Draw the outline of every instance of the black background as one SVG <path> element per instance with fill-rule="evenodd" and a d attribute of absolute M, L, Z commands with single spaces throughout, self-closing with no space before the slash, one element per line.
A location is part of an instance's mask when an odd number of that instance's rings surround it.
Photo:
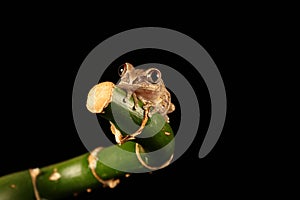
<path fill-rule="evenodd" d="M 253 132 L 253 126 L 260 122 L 247 120 L 251 109 L 248 105 L 247 96 L 249 83 L 245 82 L 251 63 L 248 53 L 251 43 L 251 35 L 252 27 L 250 22 L 245 20 L 243 24 L 231 19 L 213 20 L 209 21 L 202 19 L 190 25 L 192 19 L 179 21 L 170 19 L 165 22 L 146 22 L 142 23 L 130 20 L 124 23 L 117 21 L 109 21 L 99 16 L 96 21 L 74 19 L 70 17 L 60 18 L 45 17 L 37 20 L 38 16 L 27 17 L 23 16 L 9 22 L 4 32 L 5 48 L 3 55 L 2 76 L 7 78 L 2 84 L 3 115 L 5 119 L 2 124 L 0 147 L 1 152 L 0 176 L 25 169 L 44 166 L 62 161 L 82 154 L 87 151 L 79 138 L 73 121 L 72 110 L 72 93 L 73 85 L 78 69 L 90 51 L 104 40 L 117 33 L 133 28 L 148 26 L 155 26 L 169 28 L 179 31 L 196 40 L 209 54 L 217 65 L 225 84 L 228 104 L 226 121 L 220 138 L 213 150 L 203 159 L 198 159 L 198 153 L 205 133 L 205 127 L 208 123 L 209 109 L 209 101 L 205 90 L 200 90 L 206 98 L 202 106 L 203 110 L 207 108 L 202 132 L 198 134 L 192 145 L 182 157 L 166 168 L 149 174 L 136 174 L 122 182 L 115 188 L 83 195 L 81 199 L 98 199 L 104 196 L 119 197 L 140 191 L 147 197 L 156 197 L 182 194 L 199 197 L 203 195 L 215 196 L 221 194 L 230 197 L 240 194 L 251 195 L 264 190 L 264 184 L 270 179 L 269 171 L 262 163 L 257 161 L 256 149 L 258 145 L 251 143 L 256 136 Z M 191 76 L 190 82 L 202 85 L 201 80 Z M 142 57 L 138 57 L 136 62 L 144 62 Z M 154 62 L 159 62 L 158 57 L 153 57 Z M 164 63 L 170 57 L 161 58 Z M 147 57 L 147 63 L 151 58 Z"/>

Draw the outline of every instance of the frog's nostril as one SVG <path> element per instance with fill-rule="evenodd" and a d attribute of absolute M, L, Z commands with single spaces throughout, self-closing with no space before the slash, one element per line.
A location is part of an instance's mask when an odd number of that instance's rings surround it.
<path fill-rule="evenodd" d="M 137 84 L 141 83 L 141 79 L 142 78 L 138 77 L 134 80 L 133 80 L 132 84 Z"/>

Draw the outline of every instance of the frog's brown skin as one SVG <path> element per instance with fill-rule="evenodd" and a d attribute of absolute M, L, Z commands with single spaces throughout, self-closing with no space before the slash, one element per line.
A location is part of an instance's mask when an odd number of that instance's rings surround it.
<path fill-rule="evenodd" d="M 143 108 L 145 112 L 143 121 L 139 129 L 134 133 L 130 136 L 126 138 L 118 138 L 119 143 L 123 143 L 125 141 L 129 139 L 133 139 L 136 135 L 140 134 L 144 127 L 149 117 L 150 117 L 157 112 L 161 114 L 169 124 L 169 118 L 167 114 L 171 113 L 175 110 L 175 106 L 171 101 L 171 96 L 169 92 L 166 88 L 163 81 L 161 76 L 161 72 L 156 68 L 142 69 L 135 69 L 132 64 L 128 63 L 124 63 L 119 69 L 119 74 L 121 78 L 120 82 L 116 86 L 123 89 L 127 92 L 127 99 L 125 97 L 124 101 L 128 100 L 133 95 L 134 102 L 137 107 L 138 99 L 143 102 Z"/>
<path fill-rule="evenodd" d="M 131 98 L 132 94 L 136 105 L 139 98 L 144 104 L 144 109 L 151 108 L 151 110 L 148 115 L 150 117 L 157 112 L 164 116 L 165 120 L 169 123 L 169 118 L 167 114 L 172 112 L 176 109 L 173 103 L 171 103 L 171 96 L 168 90 L 167 90 L 161 77 L 161 73 L 158 69 L 154 68 L 144 69 L 135 69 L 132 64 L 126 63 L 121 66 L 121 71 L 120 75 L 122 80 L 116 86 L 126 90 L 127 94 L 127 98 Z"/>

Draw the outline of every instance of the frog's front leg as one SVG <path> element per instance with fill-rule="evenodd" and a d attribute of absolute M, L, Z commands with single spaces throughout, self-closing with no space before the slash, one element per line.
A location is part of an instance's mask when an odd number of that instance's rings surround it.
<path fill-rule="evenodd" d="M 123 99 L 124 104 L 125 103 L 129 102 L 130 99 L 133 93 L 131 90 L 126 90 L 126 95 Z"/>
<path fill-rule="evenodd" d="M 133 93 L 132 95 L 134 103 L 134 105 L 133 109 L 136 110 L 138 107 L 138 101 L 139 101 L 137 97 L 136 93 Z"/>
<path fill-rule="evenodd" d="M 134 105 L 132 109 L 136 110 L 138 106 L 138 99 L 136 93 L 131 91 L 132 90 L 127 90 L 126 93 L 126 97 L 123 98 L 123 102 L 125 103 L 129 102 L 130 98 L 133 97 L 133 99 Z"/>

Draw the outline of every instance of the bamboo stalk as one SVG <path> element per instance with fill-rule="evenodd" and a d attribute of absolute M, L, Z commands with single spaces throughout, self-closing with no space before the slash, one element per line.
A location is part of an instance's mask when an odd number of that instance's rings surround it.
<path fill-rule="evenodd" d="M 165 122 L 163 117 L 158 114 L 154 114 L 148 121 L 140 137 L 118 144 L 103 148 L 99 147 L 92 151 L 68 160 L 39 168 L 31 169 L 13 173 L 0 177 L 0 200 L 43 200 L 41 199 L 54 200 L 78 196 L 82 193 L 91 191 L 96 188 L 110 189 L 116 187 L 122 178 L 126 176 L 130 173 L 156 170 L 168 166 L 172 158 L 174 150 L 174 135 L 171 126 Z M 123 100 L 126 95 L 124 91 L 118 88 L 112 82 L 103 82 L 93 87 L 88 95 L 87 107 L 92 113 L 97 113 L 104 119 L 109 120 L 112 124 L 112 128 L 114 135 L 120 129 L 121 125 L 132 124 L 132 120 L 137 124 L 141 124 L 144 112 L 140 104 L 136 110 L 132 110 L 133 104 L 132 100 L 125 102 Z M 159 159 L 150 153 L 159 150 Z M 121 129 L 119 133 L 125 136 L 131 134 Z M 156 124 L 163 124 L 162 128 L 157 132 Z M 114 116 L 114 112 L 118 112 L 118 122 Z M 117 169 L 113 167 L 117 165 Z"/>

